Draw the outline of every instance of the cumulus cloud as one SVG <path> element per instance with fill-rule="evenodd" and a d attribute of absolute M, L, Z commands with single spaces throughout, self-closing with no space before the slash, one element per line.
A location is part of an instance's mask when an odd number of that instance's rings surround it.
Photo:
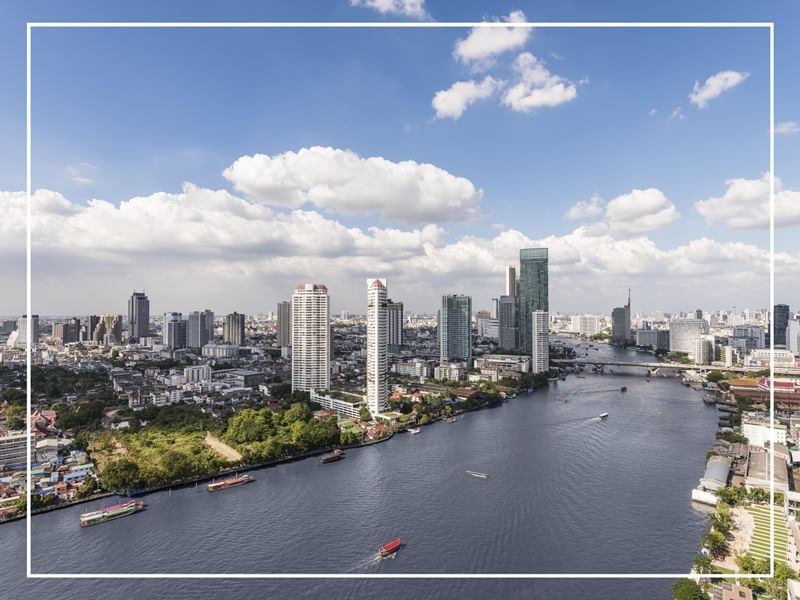
<path fill-rule="evenodd" d="M 352 6 L 360 6 L 373 9 L 383 14 L 399 14 L 413 18 L 422 19 L 428 18 L 428 14 L 425 7 L 425 0 L 349 0 Z"/>
<path fill-rule="evenodd" d="M 324 210 L 349 215 L 365 215 L 378 213 L 383 220 L 408 223 L 466 221 L 479 216 L 482 193 L 466 178 L 455 176 L 432 164 L 409 161 L 392 162 L 381 157 L 364 158 L 349 150 L 314 146 L 271 156 L 264 154 L 240 157 L 222 173 L 240 191 L 264 204 L 294 208 L 309 204 Z"/>
<path fill-rule="evenodd" d="M 795 134 L 800 132 L 800 124 L 795 121 L 785 121 L 778 123 L 775 127 L 775 133 L 778 134 L 788 135 Z"/>
<path fill-rule="evenodd" d="M 630 193 L 618 196 L 609 202 L 606 208 L 606 219 L 611 233 L 624 236 L 637 235 L 653 231 L 664 227 L 672 223 L 680 216 L 673 203 L 659 190 L 655 188 L 642 189 L 634 189 Z"/>
<path fill-rule="evenodd" d="M 123 310 L 125 296 L 133 285 L 146 284 L 155 310 L 187 310 L 205 307 L 267 311 L 299 281 L 320 281 L 328 284 L 335 302 L 344 309 L 357 310 L 364 302 L 364 274 L 388 276 L 393 296 L 413 303 L 413 310 L 431 311 L 443 292 L 460 290 L 475 295 L 475 306 L 488 305 L 494 280 L 501 290 L 504 265 L 516 261 L 520 248 L 542 246 L 550 248 L 552 305 L 559 310 L 599 310 L 616 300 L 603 298 L 609 276 L 637 282 L 646 290 L 660 290 L 649 302 L 666 309 L 681 298 L 679 291 L 691 283 L 693 296 L 707 289 L 706 303 L 728 302 L 736 291 L 737 303 L 747 300 L 731 278 L 755 284 L 767 281 L 769 252 L 751 244 L 717 242 L 705 238 L 672 248 L 661 248 L 645 236 L 618 238 L 613 232 L 615 223 L 630 223 L 647 217 L 629 197 L 644 196 L 651 211 L 670 210 L 653 190 L 636 191 L 615 200 L 610 222 L 579 227 L 568 233 L 533 239 L 513 227 L 483 236 L 469 235 L 453 238 L 435 224 L 411 228 L 351 227 L 313 210 L 278 211 L 228 192 L 186 184 L 179 193 L 160 192 L 115 204 L 96 199 L 85 205 L 72 202 L 56 192 L 39 190 L 33 195 L 34 297 L 42 312 L 54 314 Z M 24 266 L 25 193 L 0 193 L 0 207 L 6 217 L 0 223 L 0 272 L 8 275 L 13 268 L 10 256 Z M 800 256 L 778 252 L 775 261 L 784 276 L 800 275 Z M 592 302 L 576 306 L 577 299 L 590 297 Z"/>
<path fill-rule="evenodd" d="M 719 96 L 724 92 L 737 86 L 746 80 L 750 73 L 733 71 L 722 71 L 711 76 L 701 85 L 699 81 L 695 81 L 693 91 L 688 95 L 691 102 L 701 109 L 706 108 L 709 101 Z"/>
<path fill-rule="evenodd" d="M 539 59 L 529 52 L 524 52 L 517 57 L 513 65 L 519 80 L 505 92 L 503 99 L 503 103 L 516 111 L 524 112 L 543 107 L 553 107 L 573 100 L 577 95 L 577 90 L 575 84 L 561 77 L 550 72 Z"/>
<path fill-rule="evenodd" d="M 770 209 L 769 204 L 769 174 L 765 173 L 758 179 L 733 178 L 726 181 L 727 189 L 721 197 L 714 197 L 696 202 L 694 208 L 710 225 L 722 225 L 734 228 L 769 228 Z M 784 189 L 781 180 L 775 177 L 775 227 L 800 224 L 800 191 Z"/>
<path fill-rule="evenodd" d="M 436 110 L 436 118 L 446 118 L 459 119 L 469 105 L 478 100 L 487 98 L 494 94 L 504 83 L 488 75 L 479 83 L 473 80 L 456 82 L 447 89 L 436 92 L 432 101 L 432 106 Z"/>
<path fill-rule="evenodd" d="M 601 215 L 604 211 L 602 200 L 599 196 L 595 195 L 588 201 L 580 201 L 570 207 L 565 214 L 565 217 L 570 220 L 585 219 Z"/>
<path fill-rule="evenodd" d="M 472 28 L 467 37 L 457 41 L 453 53 L 454 57 L 461 62 L 470 64 L 477 68 L 485 68 L 491 65 L 494 57 L 507 51 L 522 47 L 526 42 L 532 31 L 531 27 L 520 27 L 484 26 Z M 517 10 L 493 22 L 522 23 L 526 22 L 526 16 L 521 10 Z"/>

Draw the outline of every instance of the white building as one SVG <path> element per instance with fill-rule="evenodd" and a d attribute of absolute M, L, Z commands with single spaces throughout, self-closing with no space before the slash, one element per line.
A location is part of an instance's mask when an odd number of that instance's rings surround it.
<path fill-rule="evenodd" d="M 491 319 L 481 318 L 477 320 L 478 337 L 483 338 L 497 340 L 499 339 L 499 323 L 497 319 Z"/>
<path fill-rule="evenodd" d="M 234 358 L 238 357 L 239 351 L 239 345 L 223 344 L 217 344 L 209 343 L 202 347 L 202 356 L 212 358 Z"/>
<path fill-rule="evenodd" d="M 367 406 L 373 416 L 383 412 L 387 409 L 388 391 L 388 323 L 387 294 L 386 279 L 367 279 L 367 347 L 366 398 Z"/>
<path fill-rule="evenodd" d="M 696 341 L 695 345 L 694 358 L 695 364 L 702 365 L 707 365 L 714 361 L 715 355 L 715 340 L 713 335 L 703 335 Z"/>
<path fill-rule="evenodd" d="M 531 363 L 532 369 L 532 373 L 536 374 L 549 371 L 549 315 L 547 311 L 533 311 L 531 315 L 532 321 L 532 333 L 531 337 L 532 345 L 532 358 Z"/>
<path fill-rule="evenodd" d="M 570 327 L 571 331 L 587 337 L 594 335 L 600 332 L 601 328 L 601 317 L 596 315 L 575 315 L 570 318 Z"/>
<path fill-rule="evenodd" d="M 775 368 L 794 368 L 796 363 L 794 353 L 788 350 L 774 350 L 774 355 L 770 349 L 753 349 L 747 357 L 746 365 L 756 367 L 769 367 L 771 354 L 774 358 L 774 364 Z"/>
<path fill-rule="evenodd" d="M 398 374 L 414 377 L 429 377 L 433 374 L 433 369 L 430 362 L 422 359 L 417 358 L 409 361 L 400 361 L 395 363 L 392 368 L 392 371 Z"/>
<path fill-rule="evenodd" d="M 466 368 L 464 364 L 455 362 L 457 363 L 442 363 L 434 368 L 434 378 L 441 381 L 443 380 L 460 381 L 464 380 L 466 372 Z"/>
<path fill-rule="evenodd" d="M 786 333 L 786 349 L 796 355 L 800 355 L 800 320 L 790 319 L 788 322 Z"/>
<path fill-rule="evenodd" d="M 306 283 L 296 287 L 292 297 L 291 317 L 292 321 L 292 389 L 301 391 L 326 390 L 330 389 L 330 352 L 331 348 L 330 305 L 327 287 L 321 284 Z"/>
<path fill-rule="evenodd" d="M 329 394 L 323 394 L 312 391 L 310 395 L 311 401 L 320 404 L 323 408 L 333 410 L 339 415 L 347 418 L 358 419 L 360 414 L 360 410 L 364 403 L 362 398 L 356 395 L 340 392 L 336 392 Z"/>
<path fill-rule="evenodd" d="M 183 377 L 185 383 L 195 383 L 207 381 L 211 380 L 211 369 L 209 365 L 197 365 L 184 368 Z"/>
<path fill-rule="evenodd" d="M 15 465 L 20 465 L 27 462 L 27 436 L 25 431 L 11 432 L 5 435 L 0 435 L 0 467 Z"/>
<path fill-rule="evenodd" d="M 771 431 L 769 419 L 758 418 L 757 416 L 744 416 L 741 423 L 742 433 L 748 440 L 750 445 L 759 447 L 763 447 L 771 440 L 776 443 L 785 444 L 787 436 L 787 429 L 785 425 L 777 422 L 774 423 L 774 438 L 771 434 Z"/>
<path fill-rule="evenodd" d="M 669 348 L 670 352 L 679 352 L 686 353 L 690 358 L 694 358 L 697 342 L 707 331 L 707 327 L 706 322 L 702 319 L 676 319 L 669 322 Z"/>

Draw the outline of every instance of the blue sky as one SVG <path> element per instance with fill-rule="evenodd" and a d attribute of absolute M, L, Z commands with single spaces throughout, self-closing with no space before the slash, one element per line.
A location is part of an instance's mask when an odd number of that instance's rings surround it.
<path fill-rule="evenodd" d="M 458 290 L 473 294 L 478 309 L 502 288 L 502 268 L 520 244 L 545 243 L 552 248 L 552 310 L 608 312 L 629 285 L 643 310 L 768 304 L 764 255 L 769 233 L 759 218 L 758 180 L 768 168 L 769 90 L 768 33 L 762 29 L 536 29 L 521 43 L 490 39 L 509 47 L 493 55 L 476 41 L 480 59 L 457 57 L 458 42 L 472 36 L 466 29 L 38 29 L 33 32 L 33 185 L 45 195 L 34 266 L 34 298 L 39 312 L 49 314 L 121 311 L 130 288 L 147 287 L 156 310 L 272 310 L 297 281 L 328 282 L 336 310 L 360 311 L 364 276 L 387 275 L 391 294 L 417 311 L 433 311 L 437 295 Z M 0 187 L 11 206 L 20 206 L 14 192 L 24 189 L 24 22 L 38 20 L 268 20 L 375 21 L 416 19 L 338 0 L 329 2 L 197 3 L 167 6 L 145 2 L 129 8 L 90 2 L 3 5 L 0 21 L 0 77 L 5 84 L 0 110 Z M 799 10 L 789 2 L 772 3 L 768 11 L 748 3 L 727 3 L 725 12 L 681 1 L 655 6 L 632 2 L 428 2 L 422 8 L 436 21 L 509 19 L 520 10 L 527 20 L 776 20 L 776 121 L 791 133 L 800 119 L 800 89 L 792 61 L 800 43 L 791 39 Z M 777 169 L 784 192 L 778 219 L 798 223 L 800 133 L 776 135 Z M 782 253 L 777 298 L 791 303 L 800 250 L 790 227 L 779 229 L 775 238 Z M 483 87 L 485 97 L 438 118 L 432 99 L 458 82 Z M 535 90 L 556 94 L 551 105 L 516 111 L 507 96 L 528 74 Z M 700 106 L 688 96 L 716 74 L 735 82 Z M 13 283 L 0 313 L 21 312 L 25 297 Z M 18 252 L 11 248 L 3 265 L 9 282 L 19 274 Z M 567 219 L 567 210 L 597 197 L 584 219 Z M 370 159 L 383 159 L 379 171 L 402 180 L 395 189 L 373 172 Z M 413 199 L 423 179 L 434 198 L 446 198 L 431 208 L 429 196 Z M 279 191 L 317 196 L 307 202 L 275 198 Z M 209 200 L 204 190 L 223 190 L 226 198 Z M 376 210 L 355 201 L 376 196 Z M 227 219 L 240 213 L 252 230 Z M 243 156 L 239 169 L 222 173 Z M 433 181 L 423 164 L 436 166 Z M 126 205 L 136 195 L 150 200 Z M 266 154 L 270 163 L 249 158 Z"/>

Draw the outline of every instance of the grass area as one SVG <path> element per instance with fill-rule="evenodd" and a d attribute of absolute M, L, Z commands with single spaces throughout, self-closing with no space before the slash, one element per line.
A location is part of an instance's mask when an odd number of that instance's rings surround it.
<path fill-rule="evenodd" d="M 754 517 L 755 527 L 750 546 L 750 552 L 755 558 L 768 560 L 770 552 L 770 507 L 763 505 L 752 505 L 745 508 Z M 782 508 L 774 507 L 775 562 L 785 562 L 788 538 L 786 523 Z"/>

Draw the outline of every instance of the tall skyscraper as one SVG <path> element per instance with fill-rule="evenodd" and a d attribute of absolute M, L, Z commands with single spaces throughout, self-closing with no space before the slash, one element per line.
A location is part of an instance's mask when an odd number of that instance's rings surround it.
<path fill-rule="evenodd" d="M 304 391 L 319 390 L 330 390 L 331 329 L 330 324 L 330 305 L 327 287 L 323 285 L 307 283 L 296 287 L 292 297 L 291 317 L 292 321 L 292 389 Z"/>
<path fill-rule="evenodd" d="M 223 343 L 241 346 L 245 344 L 245 315 L 236 312 L 226 315 L 223 327 Z"/>
<path fill-rule="evenodd" d="M 164 320 L 162 330 L 162 343 L 171 350 L 183 349 L 187 347 L 187 322 L 179 312 L 164 313 Z"/>
<path fill-rule="evenodd" d="M 690 319 L 675 319 L 669 322 L 669 348 L 670 352 L 683 352 L 693 359 L 697 346 L 697 342 L 703 335 L 707 333 L 707 325 L 705 321 L 701 319 Z"/>
<path fill-rule="evenodd" d="M 614 308 L 612 312 L 612 329 L 611 342 L 615 344 L 624 345 L 628 345 L 634 342 L 631 327 L 630 296 L 630 289 L 626 306 Z"/>
<path fill-rule="evenodd" d="M 195 311 L 189 314 L 186 329 L 186 347 L 195 351 L 199 350 L 213 339 L 214 314 L 212 310 L 207 309 L 203 311 Z"/>
<path fill-rule="evenodd" d="M 17 320 L 17 332 L 18 332 L 16 344 L 19 346 L 27 346 L 28 341 L 29 321 L 27 315 L 24 315 Z M 36 348 L 40 336 L 39 315 L 32 315 L 30 321 L 32 348 Z"/>
<path fill-rule="evenodd" d="M 791 313 L 789 305 L 783 304 L 775 304 L 773 311 L 774 335 L 774 346 L 786 346 L 786 332 Z"/>
<path fill-rule="evenodd" d="M 520 268 L 518 298 L 518 314 L 517 319 L 518 325 L 519 349 L 527 353 L 532 353 L 532 323 L 531 314 L 535 311 L 549 312 L 548 248 L 529 248 L 520 250 Z"/>
<path fill-rule="evenodd" d="M 471 322 L 472 307 L 471 302 L 471 297 L 463 295 L 443 295 L 442 304 L 439 314 L 439 326 L 440 362 L 465 361 L 469 363 L 472 357 Z"/>
<path fill-rule="evenodd" d="M 498 326 L 499 348 L 503 350 L 516 350 L 518 347 L 517 324 L 517 302 L 515 296 L 504 295 L 499 298 L 498 307 Z"/>
<path fill-rule="evenodd" d="M 93 341 L 94 332 L 101 318 L 97 315 L 89 315 L 84 321 L 81 331 L 80 341 Z"/>
<path fill-rule="evenodd" d="M 128 339 L 131 343 L 136 342 L 143 337 L 147 337 L 149 332 L 149 300 L 145 293 L 134 291 L 128 301 L 128 330 L 129 334 Z"/>
<path fill-rule="evenodd" d="M 367 279 L 367 372 L 366 397 L 367 405 L 372 415 L 386 411 L 388 396 L 388 362 L 389 316 L 386 279 Z"/>
<path fill-rule="evenodd" d="M 291 341 L 292 327 L 291 322 L 291 303 L 286 301 L 278 302 L 277 309 L 277 340 L 278 346 L 282 348 L 291 346 L 292 342 Z"/>
<path fill-rule="evenodd" d="M 403 344 L 403 335 L 404 307 L 402 302 L 393 302 L 391 299 L 387 300 L 388 328 L 388 344 L 391 352 L 399 352 Z"/>
<path fill-rule="evenodd" d="M 516 290 L 517 286 L 516 269 L 514 265 L 508 265 L 506 269 L 506 284 L 505 295 L 510 296 L 516 296 L 517 294 Z"/>
<path fill-rule="evenodd" d="M 532 373 L 536 374 L 549 371 L 549 313 L 545 311 L 533 311 L 531 318 L 532 345 L 531 362 Z"/>
<path fill-rule="evenodd" d="M 101 343 L 105 345 L 111 345 L 120 343 L 122 335 L 122 315 L 118 314 L 105 314 L 100 317 L 92 335 L 93 342 Z"/>

